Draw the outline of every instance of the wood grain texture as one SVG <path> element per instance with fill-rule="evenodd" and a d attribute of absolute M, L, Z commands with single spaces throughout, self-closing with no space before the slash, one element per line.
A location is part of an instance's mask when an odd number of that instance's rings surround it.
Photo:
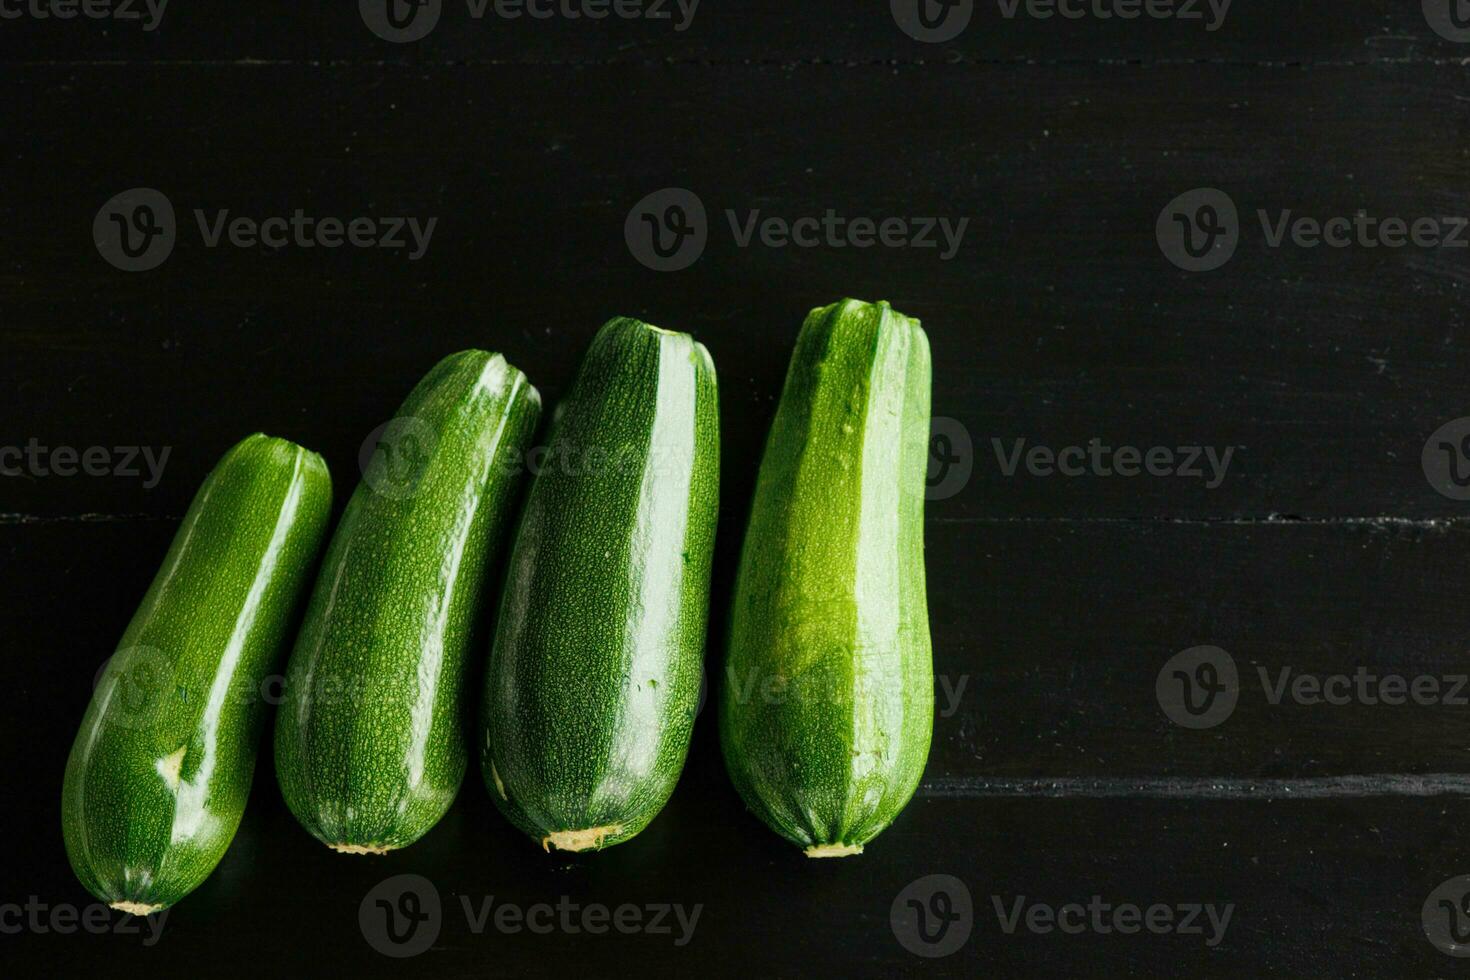
<path fill-rule="evenodd" d="M 1164 260 L 1153 235 L 1156 215 L 1179 192 L 1206 184 L 1228 189 L 1244 213 L 1426 215 L 1470 213 L 1460 175 L 1470 104 L 1450 97 L 1467 70 L 1457 66 L 1263 70 L 1255 67 L 1029 68 L 960 65 L 869 71 L 828 66 L 400 69 L 29 68 L 18 128 L 39 136 L 8 168 L 22 194 L 7 197 L 0 227 L 6 259 L 7 344 L 18 370 L 0 405 L 19 433 L 59 443 L 169 445 L 203 459 L 247 428 L 264 428 L 345 456 L 391 411 L 393 397 L 447 350 L 479 345 L 503 349 L 554 397 L 570 383 L 571 358 L 608 314 L 632 314 L 696 333 L 722 365 L 727 413 L 749 420 L 731 435 L 726 473 L 737 498 L 747 492 L 787 353 L 806 310 L 843 295 L 889 300 L 922 320 L 936 351 L 934 414 L 958 419 L 976 447 L 971 485 L 930 508 L 932 517 L 1453 517 L 1463 509 L 1428 486 L 1418 460 L 1427 437 L 1462 414 L 1463 250 L 1271 248 L 1251 224 L 1232 262 L 1213 273 L 1183 273 Z M 436 235 L 419 261 L 382 250 L 206 247 L 189 210 L 235 215 L 438 216 Z M 830 207 L 844 215 L 969 217 L 962 247 L 948 263 L 928 249 L 739 248 L 722 214 L 821 215 Z M 1007 476 L 1000 462 L 1018 443 L 1063 448 L 1096 438 L 1110 446 L 1236 448 L 1224 480 Z M 138 184 L 166 189 L 181 217 L 180 243 L 161 269 L 122 276 L 88 242 L 93 215 L 115 191 Z M 696 190 L 712 216 L 704 257 L 682 273 L 657 273 L 636 263 L 623 240 L 623 219 L 639 197 L 670 183 Z M 12 485 L 5 512 L 180 514 L 188 482 L 143 491 L 138 481 L 53 480 Z M 232 109 L 229 123 L 187 91 L 202 84 Z M 110 128 L 105 142 L 47 120 L 82 119 Z M 844 106 L 863 105 L 863 127 Z M 1195 90 L 1207 70 L 1210 97 Z"/>

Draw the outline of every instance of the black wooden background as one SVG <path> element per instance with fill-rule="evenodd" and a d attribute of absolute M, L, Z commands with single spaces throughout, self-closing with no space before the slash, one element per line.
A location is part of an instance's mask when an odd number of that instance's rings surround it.
<path fill-rule="evenodd" d="M 940 44 L 913 40 L 888 5 L 711 0 L 664 20 L 475 17 L 452 1 L 424 40 L 394 44 L 373 36 L 355 5 L 173 3 L 153 31 L 132 20 L 0 18 L 0 346 L 0 445 L 170 448 L 162 476 L 0 476 L 0 615 L 8 643 L 6 858 L 0 862 L 0 961 L 9 975 L 268 973 L 312 968 L 360 975 L 1137 976 L 1439 976 L 1465 969 L 1426 934 L 1422 911 L 1440 883 L 1470 872 L 1470 772 L 1464 704 L 1303 703 L 1267 696 L 1280 674 L 1431 677 L 1451 694 L 1468 667 L 1470 504 L 1433 486 L 1423 464 L 1470 429 L 1441 427 L 1470 414 L 1465 247 L 1272 247 L 1257 216 L 1414 218 L 1470 216 L 1470 35 L 1460 0 L 1235 0 L 1224 17 L 1119 19 L 1043 17 L 990 0 L 950 10 L 969 26 Z M 924 322 L 934 351 L 935 485 L 927 516 L 929 595 L 941 703 L 926 780 L 905 814 L 858 859 L 811 863 L 742 811 L 719 758 L 713 710 L 702 713 L 686 772 L 667 811 L 636 841 L 587 858 L 548 857 L 503 822 L 472 773 L 448 818 L 417 846 L 379 860 L 334 856 L 299 829 L 279 799 L 267 746 L 240 835 L 214 875 L 169 914 L 159 937 L 60 931 L 53 912 L 91 903 L 66 864 L 58 817 L 62 768 L 97 669 L 112 651 L 200 480 L 227 446 L 259 429 L 322 451 L 346 500 L 363 440 L 439 356 L 471 345 L 503 351 L 553 402 L 599 323 L 620 313 L 696 334 L 719 368 L 725 464 L 710 667 L 760 451 L 797 327 L 808 309 L 846 295 L 886 300 Z M 422 258 L 391 249 L 205 246 L 193 211 L 265 218 L 300 210 L 314 216 L 439 219 Z M 968 218 L 960 249 L 738 246 L 725 211 L 746 215 Z M 474 932 L 460 904 L 701 905 L 693 935 Z M 1234 448 L 1224 477 L 1006 474 L 1016 440 L 1058 450 L 1097 438 L 1110 446 Z M 1232 907 L 1225 934 L 1005 931 L 995 908 L 1025 902 Z M 166 194 L 179 218 L 175 250 L 153 271 L 121 272 L 93 244 L 93 219 L 114 194 L 143 186 Z M 686 270 L 655 272 L 631 254 L 623 226 L 636 201 L 669 186 L 693 191 L 708 210 L 708 246 Z M 1214 272 L 1184 272 L 1163 255 L 1155 225 L 1168 202 L 1195 188 L 1219 188 L 1239 209 L 1238 249 Z M 361 929 L 358 905 L 384 878 L 412 872 L 430 880 L 444 903 L 437 940 L 416 957 L 383 956 Z M 1172 723 L 1155 684 L 1170 657 L 1203 644 L 1226 650 L 1241 676 L 1235 712 L 1203 730 Z M 905 930 L 907 887 L 934 903 L 932 875 L 946 875 L 963 945 L 944 957 Z"/>

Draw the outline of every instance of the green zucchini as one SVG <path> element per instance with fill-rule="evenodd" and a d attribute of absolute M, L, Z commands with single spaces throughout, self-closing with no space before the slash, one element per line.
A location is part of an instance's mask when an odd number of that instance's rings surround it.
<path fill-rule="evenodd" d="M 521 463 L 539 417 L 540 398 L 523 374 L 499 355 L 471 349 L 445 358 L 418 383 L 386 428 L 332 538 L 289 664 L 275 731 L 276 772 L 285 801 L 301 825 L 326 845 L 344 853 L 382 853 L 411 844 L 430 830 L 450 807 L 468 767 L 462 704 L 466 688 L 467 652 L 489 567 L 514 505 Z"/>
<path fill-rule="evenodd" d="M 277 668 L 294 611 L 306 591 L 331 511 L 331 482 L 323 459 L 292 443 L 256 433 L 231 448 L 202 483 L 157 574 L 100 677 L 68 759 L 61 796 L 65 849 L 78 878 L 91 894 L 128 913 L 143 915 L 168 907 L 197 887 L 219 863 L 239 826 L 251 783 L 265 706 L 262 684 Z"/>
<path fill-rule="evenodd" d="M 892 822 L 914 793 L 926 762 L 932 731 L 933 685 L 923 557 L 923 505 L 926 474 L 931 373 L 928 342 L 919 324 L 888 307 L 849 300 L 811 311 L 800 333 L 760 468 L 733 599 L 720 720 L 722 749 L 733 783 L 751 811 L 813 858 L 854 854 Z"/>
<path fill-rule="evenodd" d="M 512 824 L 548 849 L 595 850 L 628 840 L 642 830 L 665 804 L 682 770 L 697 709 L 718 499 L 719 441 L 716 377 L 708 351 L 691 337 L 620 317 L 603 325 L 585 356 L 573 388 L 558 410 L 544 468 L 535 476 L 513 549 L 485 681 L 483 708 L 482 776 L 493 799 Z"/>

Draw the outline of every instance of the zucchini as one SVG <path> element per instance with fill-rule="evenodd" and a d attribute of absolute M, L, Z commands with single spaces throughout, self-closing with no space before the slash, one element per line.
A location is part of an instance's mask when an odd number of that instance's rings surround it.
<path fill-rule="evenodd" d="M 813 858 L 855 854 L 894 820 L 916 789 L 926 762 L 932 730 L 933 685 L 923 557 L 923 505 L 926 475 L 931 371 L 927 339 L 918 322 L 879 304 L 848 300 L 810 312 L 799 336 L 761 464 L 734 592 L 720 718 L 722 751 L 733 783 L 751 811 Z"/>
<path fill-rule="evenodd" d="M 306 591 L 331 510 L 331 482 L 322 458 L 290 442 L 255 433 L 231 448 L 206 478 L 188 510 L 158 572 L 99 679 L 68 758 L 62 791 L 62 824 L 66 852 L 81 883 L 96 897 L 131 914 L 144 915 L 170 906 L 198 886 L 220 862 L 240 823 L 251 783 L 265 706 L 260 685 L 276 670 L 295 608 Z"/>
<path fill-rule="evenodd" d="M 719 446 L 716 375 L 710 355 L 694 338 L 623 317 L 605 323 L 594 339 L 553 427 L 545 467 L 534 479 L 513 549 L 485 681 L 481 765 L 486 787 L 506 818 L 548 850 L 598 850 L 628 840 L 650 823 L 671 795 L 687 754 L 699 691 L 718 500 Z"/>
<path fill-rule="evenodd" d="M 418 383 L 386 428 L 332 538 L 289 664 L 275 731 L 276 771 L 283 796 L 295 817 L 314 837 L 340 853 L 379 854 L 411 844 L 433 828 L 453 802 L 468 764 L 463 711 L 469 645 L 487 573 L 514 504 L 521 462 L 541 411 L 539 394 L 500 354 L 470 349 L 444 358 Z"/>

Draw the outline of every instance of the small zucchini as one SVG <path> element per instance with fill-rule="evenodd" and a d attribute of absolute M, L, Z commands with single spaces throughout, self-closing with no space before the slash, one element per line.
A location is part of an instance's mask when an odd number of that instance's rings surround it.
<path fill-rule="evenodd" d="M 100 677 L 67 761 L 62 794 L 62 824 L 66 850 L 74 871 L 88 891 L 114 907 L 140 916 L 169 907 L 202 883 L 220 861 L 240 824 L 251 782 L 266 703 L 260 687 L 277 668 L 294 611 L 306 591 L 331 511 L 331 483 L 322 458 L 288 441 L 255 434 L 230 449 L 203 482 L 173 540 L 162 565 Z"/>
<path fill-rule="evenodd" d="M 722 749 L 733 783 L 751 811 L 813 858 L 854 854 L 892 822 L 914 793 L 926 762 L 932 730 L 933 686 L 923 558 L 923 510 L 927 457 L 931 370 L 927 340 L 918 322 L 879 304 L 849 300 L 811 311 L 800 333 L 762 461 L 735 586 L 720 718 Z"/>
<path fill-rule="evenodd" d="M 654 818 L 672 793 L 687 754 L 700 683 L 718 499 L 719 443 L 716 377 L 709 353 L 689 336 L 621 317 L 604 324 L 585 356 L 574 386 L 558 411 L 544 467 L 535 477 L 515 541 L 484 686 L 482 775 L 493 800 L 512 823 L 547 849 L 597 850 L 632 838 Z"/>
<path fill-rule="evenodd" d="M 332 538 L 289 664 L 275 731 L 276 774 L 285 800 L 298 821 L 316 838 L 341 853 L 382 853 L 413 843 L 433 827 L 452 804 L 468 765 L 463 710 L 469 645 L 489 568 L 513 508 L 522 458 L 539 418 L 539 394 L 500 354 L 470 349 L 443 359 L 418 383 L 386 428 Z"/>

